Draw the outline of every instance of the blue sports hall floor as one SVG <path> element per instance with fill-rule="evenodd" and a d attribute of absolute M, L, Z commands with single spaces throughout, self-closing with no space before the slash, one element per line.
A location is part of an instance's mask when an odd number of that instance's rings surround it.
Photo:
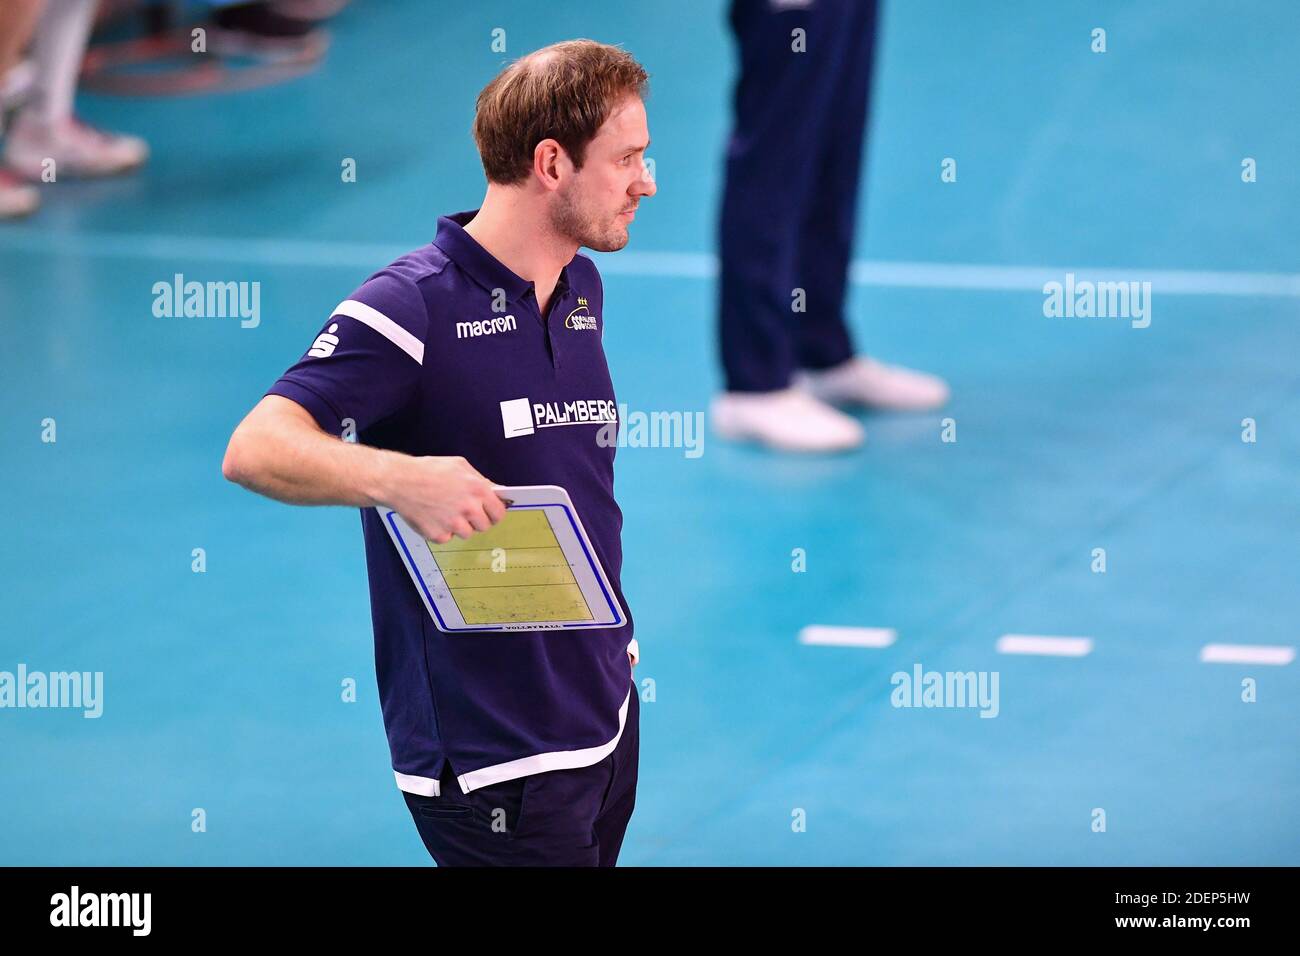
<path fill-rule="evenodd" d="M 620 864 L 1300 864 L 1300 671 L 1297 666 L 1203 662 L 1206 645 L 1296 646 L 1300 555 L 1300 323 L 1300 130 L 1294 80 L 1300 6 L 1279 4 L 908 1 L 885 5 L 849 312 L 863 351 L 947 376 L 955 396 L 939 414 L 866 414 L 867 445 L 844 456 L 791 458 L 705 436 L 702 455 L 653 446 L 618 451 L 616 492 L 626 516 L 624 587 L 636 618 L 644 688 L 640 792 Z M 659 195 L 644 203 L 627 250 L 605 258 L 607 349 L 619 399 L 633 410 L 703 411 L 720 381 L 714 341 L 714 228 L 734 54 L 719 3 L 440 4 L 355 2 L 332 25 L 333 45 L 321 70 L 280 86 L 191 98 L 80 98 L 89 121 L 147 136 L 154 159 L 133 179 L 47 186 L 38 216 L 0 227 L 0 392 L 6 514 L 0 569 L 0 669 L 104 671 L 104 716 L 52 710 L 0 711 L 0 862 L 16 864 L 429 864 L 392 776 L 375 688 L 365 566 L 356 511 L 278 506 L 225 483 L 219 466 L 229 432 L 275 377 L 304 351 L 328 310 L 377 267 L 431 238 L 437 215 L 476 206 L 483 181 L 468 130 L 476 93 L 506 59 L 574 35 L 625 44 L 653 74 L 649 113 Z M 1069 271 L 1152 281 L 1152 321 L 1044 317 L 1042 284 Z M 262 283 L 262 321 L 154 318 L 151 287 L 173 277 Z M 924 670 L 1000 674 L 1000 713 L 891 706 L 891 674 Z M 1084 656 L 1000 654 L 1004 634 L 1090 637 Z M 888 647 L 824 646 L 799 641 L 807 625 L 893 629 Z M 1092 28 L 1107 29 L 1107 52 L 1090 51 Z M 357 182 L 341 183 L 342 158 L 357 160 Z M 359 684 L 357 704 L 339 701 L 346 677 Z M 957 182 L 939 181 L 946 157 L 957 159 Z M 207 833 L 191 832 L 193 808 L 206 810 Z M 506 29 L 507 54 L 490 49 L 495 27 Z M 205 549 L 207 572 L 191 572 L 192 549 Z M 57 421 L 57 442 L 40 440 L 45 418 Z M 1241 181 L 1245 157 L 1256 160 L 1257 182 Z"/>

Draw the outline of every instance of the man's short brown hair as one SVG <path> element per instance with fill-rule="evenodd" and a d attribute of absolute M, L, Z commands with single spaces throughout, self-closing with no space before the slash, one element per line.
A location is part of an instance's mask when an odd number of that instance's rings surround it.
<path fill-rule="evenodd" d="M 618 47 L 583 39 L 560 42 L 535 51 L 506 67 L 478 94 L 473 132 L 488 182 L 509 185 L 525 180 L 532 166 L 535 148 L 543 139 L 554 138 L 564 149 L 577 169 L 582 167 L 586 148 L 617 103 L 629 94 L 644 97 L 648 74 L 630 54 Z"/>

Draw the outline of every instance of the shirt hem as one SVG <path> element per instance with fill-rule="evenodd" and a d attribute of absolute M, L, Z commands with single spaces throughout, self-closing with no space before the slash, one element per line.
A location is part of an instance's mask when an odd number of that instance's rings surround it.
<path fill-rule="evenodd" d="M 614 751 L 625 728 L 632 690 L 630 686 L 619 712 L 619 728 L 614 737 L 607 743 L 590 748 L 542 753 L 482 768 L 459 775 L 457 779 L 461 792 L 466 794 L 483 787 L 517 778 L 558 769 L 573 769 L 597 763 Z M 434 778 L 402 773 L 394 770 L 397 785 L 400 790 L 423 796 L 441 796 L 440 781 Z"/>

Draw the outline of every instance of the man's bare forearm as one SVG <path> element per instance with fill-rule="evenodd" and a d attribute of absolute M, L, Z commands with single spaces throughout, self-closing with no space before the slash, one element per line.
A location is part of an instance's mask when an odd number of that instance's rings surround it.
<path fill-rule="evenodd" d="M 398 454 L 344 441 L 322 431 L 308 412 L 292 401 L 276 396 L 267 396 L 249 414 L 233 433 L 222 465 L 225 477 L 255 492 L 282 502 L 303 505 L 337 505 L 366 507 L 384 503 L 385 478 Z"/>
<path fill-rule="evenodd" d="M 257 493 L 287 503 L 303 505 L 386 506 L 394 509 L 427 539 L 440 543 L 488 529 L 505 515 L 505 505 L 495 493 L 491 482 L 460 456 L 414 456 L 342 441 L 322 431 L 310 413 L 293 401 L 274 395 L 263 398 L 233 433 L 223 463 L 224 477 Z"/>

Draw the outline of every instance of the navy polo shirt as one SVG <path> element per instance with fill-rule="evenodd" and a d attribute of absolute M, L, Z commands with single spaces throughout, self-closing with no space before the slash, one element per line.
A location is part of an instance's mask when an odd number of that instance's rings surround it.
<path fill-rule="evenodd" d="M 269 391 L 302 405 L 326 432 L 337 435 L 354 428 L 358 443 L 417 456 L 462 456 L 489 480 L 502 485 L 558 484 L 568 491 L 629 622 L 620 628 L 450 634 L 437 630 L 375 508 L 362 509 L 379 691 L 397 784 L 408 792 L 437 796 L 444 763 L 450 761 L 463 792 L 528 774 L 594 764 L 613 751 L 624 729 L 633 684 L 629 656 L 637 657 L 631 618 L 620 584 L 622 515 L 613 493 L 614 444 L 597 442 L 598 432 L 618 411 L 603 349 L 603 288 L 593 261 L 577 254 L 562 271 L 546 316 L 541 315 L 533 284 L 512 273 L 463 230 L 477 210 L 439 218 L 436 238 L 371 276 L 335 309 L 306 353 Z M 536 428 L 521 424 L 522 398 Z"/>

